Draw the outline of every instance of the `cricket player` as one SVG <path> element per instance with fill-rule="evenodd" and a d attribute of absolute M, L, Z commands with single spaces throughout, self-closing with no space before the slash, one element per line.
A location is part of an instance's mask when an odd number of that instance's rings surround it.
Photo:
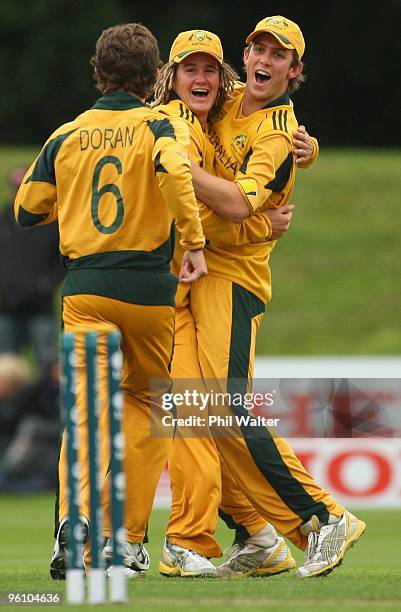
<path fill-rule="evenodd" d="M 187 121 L 190 132 L 190 142 L 189 155 L 192 162 L 213 171 L 213 149 L 204 136 L 208 119 L 219 114 L 224 102 L 228 100 L 237 76 L 223 60 L 223 51 L 219 38 L 211 32 L 199 30 L 180 33 L 173 43 L 169 61 L 159 75 L 155 90 L 155 104 L 159 112 L 170 117 L 182 117 Z M 206 530 L 199 526 L 197 519 L 185 530 L 187 535 L 200 530 L 203 538 L 213 550 L 210 556 L 220 556 L 222 550 L 213 536 L 217 521 L 217 511 L 221 499 L 220 466 L 215 445 L 212 438 L 208 435 L 208 439 L 191 437 L 189 451 L 196 453 L 197 463 L 205 453 L 208 467 L 207 473 L 195 469 L 190 482 L 185 483 L 185 488 L 191 487 L 192 496 L 213 498 L 209 512 L 203 502 L 200 511 L 206 510 L 203 519 Z M 172 372 L 173 379 L 190 377 L 202 381 L 202 374 L 198 363 L 196 333 L 190 307 L 188 285 L 180 284 L 176 296 L 176 331 Z M 219 216 L 199 202 L 202 223 L 206 238 L 229 246 L 268 240 L 272 230 L 271 221 L 268 216 L 261 213 L 240 224 L 235 224 Z M 167 575 L 198 576 L 216 576 L 216 568 L 208 559 L 190 550 L 175 544 L 167 539 L 163 551 L 163 556 L 159 566 L 161 572 Z M 174 493 L 180 488 L 180 460 L 170 462 L 174 506 L 178 509 L 180 505 Z M 173 258 L 174 270 L 179 271 L 183 249 L 177 247 Z M 181 439 L 181 431 L 178 427 L 173 444 L 177 446 L 174 456 L 178 456 Z M 290 217 L 286 211 L 281 211 L 274 216 L 285 218 L 286 228 Z M 190 460 L 186 439 L 184 441 L 186 461 Z M 181 567 L 174 563 L 179 556 L 181 560 Z M 213 451 L 207 450 L 210 444 Z"/>
<path fill-rule="evenodd" d="M 347 550 L 363 533 L 365 525 L 341 506 L 311 478 L 286 442 L 260 426 L 256 436 L 243 427 L 238 436 L 214 437 L 221 459 L 223 490 L 222 508 L 228 521 L 245 527 L 244 537 L 228 561 L 218 569 L 218 576 L 264 575 L 286 570 L 293 566 L 293 561 L 283 540 L 266 523 L 266 519 L 299 547 L 307 550 L 307 558 L 297 575 L 304 577 L 326 574 L 339 564 Z M 288 203 L 295 179 L 291 134 L 297 124 L 289 96 L 303 79 L 301 59 L 305 48 L 302 33 L 297 25 L 283 16 L 263 19 L 248 37 L 244 56 L 247 72 L 247 85 L 224 104 L 222 117 L 211 123 L 208 130 L 209 140 L 215 149 L 214 176 L 193 164 L 193 178 L 197 196 L 215 212 L 231 221 L 240 222 L 268 206 L 278 208 Z M 271 294 L 271 284 L 268 262 L 275 241 L 228 247 L 210 239 L 207 248 L 208 277 L 191 286 L 189 297 L 193 325 L 186 329 L 197 345 L 198 367 L 204 379 L 227 380 L 227 390 L 245 393 L 252 375 L 256 334 Z M 197 472 L 203 474 L 214 471 L 218 461 L 217 453 L 212 460 L 213 444 L 204 445 L 205 454 L 198 453 L 194 440 L 181 437 L 179 446 L 174 443 L 170 463 L 172 469 L 173 511 L 167 530 L 168 537 L 160 565 L 162 573 L 170 575 L 188 575 L 184 548 L 191 557 L 191 575 L 201 575 L 208 557 L 215 553 L 210 536 L 214 529 L 204 527 L 214 499 L 191 485 Z M 252 505 L 232 493 L 239 487 Z M 178 64 L 192 47 L 188 40 L 187 53 L 181 48 Z M 185 363 L 190 373 L 191 353 L 187 352 Z M 339 542 L 334 551 L 326 544 L 334 539 Z M 234 414 L 244 414 L 243 407 L 231 407 Z M 209 452 L 209 461 L 205 466 L 206 448 Z M 201 509 L 195 503 L 203 498 Z M 238 387 L 237 380 L 245 382 Z"/>
<path fill-rule="evenodd" d="M 170 261 L 173 253 L 175 226 L 184 252 L 182 276 L 184 282 L 192 282 L 207 273 L 203 252 L 204 238 L 193 188 L 187 151 L 189 130 L 181 119 L 163 117 L 145 105 L 145 99 L 152 93 L 160 59 L 157 42 L 152 33 L 142 24 L 131 23 L 112 27 L 104 31 L 97 41 L 95 54 L 91 61 L 97 86 L 102 95 L 92 107 L 53 133 L 26 174 L 15 201 L 15 216 L 20 225 L 28 227 L 58 219 L 60 234 L 60 250 L 68 271 L 62 290 L 62 318 L 64 330 L 76 332 L 78 337 L 78 395 L 79 460 L 81 467 L 81 511 L 84 527 L 88 529 L 87 417 L 84 396 L 85 365 L 79 332 L 82 327 L 95 331 L 105 327 L 120 331 L 122 336 L 124 409 L 123 422 L 127 484 L 125 509 L 126 525 L 125 563 L 129 572 L 136 574 L 149 566 L 149 558 L 142 544 L 160 474 L 167 460 L 171 438 L 158 439 L 150 435 L 151 419 L 159 408 L 163 389 L 152 389 L 151 379 L 165 380 L 164 391 L 170 384 L 170 365 L 173 349 L 176 278 L 170 271 Z M 68 522 L 66 444 L 64 435 L 59 465 L 60 495 L 58 514 L 59 524 L 51 566 L 51 577 L 63 579 L 65 574 L 66 526 Z M 107 365 L 104 342 L 98 363 L 101 374 L 101 432 L 106 432 Z M 105 480 L 109 463 L 108 438 L 101 435 L 101 475 Z"/>
<path fill-rule="evenodd" d="M 217 509 L 220 499 L 220 466 L 213 439 L 191 437 L 189 441 L 182 437 L 178 428 L 170 464 L 170 472 L 173 494 L 173 509 L 169 527 L 172 537 L 167 538 L 159 570 L 166 575 L 215 575 L 216 569 L 201 553 L 205 552 L 209 556 L 220 556 L 221 550 L 213 535 L 217 518 Z M 180 33 L 172 45 L 169 62 L 160 73 L 155 90 L 156 103 L 165 102 L 157 109 L 162 113 L 185 118 L 189 125 L 191 138 L 190 157 L 193 162 L 207 169 L 210 165 L 210 145 L 208 154 L 203 133 L 207 126 L 207 120 L 217 116 L 232 89 L 235 76 L 223 60 L 223 53 L 220 41 L 215 34 L 201 30 Z M 272 220 L 263 217 L 263 213 L 254 215 L 241 224 L 233 224 L 214 213 L 200 202 L 202 224 L 208 241 L 226 244 L 227 248 L 268 240 L 272 231 L 277 233 L 277 218 L 286 219 L 284 228 L 288 228 L 289 207 L 273 209 L 268 212 L 273 218 L 273 229 L 265 226 Z M 177 295 L 176 335 L 172 372 L 174 378 L 187 377 L 201 379 L 202 375 L 198 363 L 196 331 L 190 307 L 187 287 L 180 286 Z M 185 491 L 191 490 L 191 521 L 186 517 L 185 502 L 177 501 L 177 493 L 181 489 L 180 460 L 173 459 L 180 456 L 180 443 L 184 447 L 186 463 L 192 461 L 191 479 L 185 482 Z M 196 541 L 194 551 L 182 546 L 191 535 Z M 252 514 L 253 528 L 257 514 L 245 497 L 243 501 Z M 305 132 L 296 133 L 300 146 L 304 147 Z M 279 569 L 276 562 L 263 572 L 275 573 Z M 257 530 L 266 525 L 264 520 L 257 516 Z M 274 534 L 274 542 L 284 548 L 271 526 L 270 535 Z M 179 267 L 180 254 L 177 249 L 174 258 L 175 267 Z M 286 565 L 293 561 L 286 546 Z M 242 496 L 242 492 L 235 485 L 236 497 Z M 198 468 L 207 463 L 207 471 Z M 303 147 L 298 153 L 306 155 Z"/>

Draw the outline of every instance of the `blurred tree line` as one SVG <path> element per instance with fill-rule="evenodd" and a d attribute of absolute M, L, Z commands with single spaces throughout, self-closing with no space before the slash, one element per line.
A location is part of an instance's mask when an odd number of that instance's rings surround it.
<path fill-rule="evenodd" d="M 91 106 L 97 95 L 93 85 L 89 63 L 97 37 L 108 26 L 129 21 L 139 21 L 148 26 L 159 40 L 162 58 L 167 59 L 170 44 L 179 31 L 195 28 L 211 29 L 221 36 L 227 60 L 241 71 L 244 39 L 258 21 L 267 15 L 282 14 L 298 22 L 304 33 L 306 41 L 305 63 L 308 80 L 294 99 L 299 120 L 326 145 L 400 146 L 400 96 L 399 73 L 401 54 L 401 0 L 384 0 L 375 3 L 361 2 L 308 0 L 302 3 L 297 0 L 264 2 L 260 1 L 247 2 L 206 0 L 195 3 L 180 0 L 167 2 L 120 0 L 0 0 L 0 85 L 1 89 L 0 110 L 1 142 L 5 144 L 37 144 L 42 142 L 54 128 Z"/>

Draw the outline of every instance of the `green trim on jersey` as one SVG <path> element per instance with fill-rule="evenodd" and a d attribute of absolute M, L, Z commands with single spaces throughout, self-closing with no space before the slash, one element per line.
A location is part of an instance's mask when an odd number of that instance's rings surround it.
<path fill-rule="evenodd" d="M 119 91 L 112 92 L 103 96 L 96 101 L 92 109 L 97 110 L 130 110 L 134 108 L 144 107 L 145 106 L 140 100 L 129 93 L 121 90 Z"/>
<path fill-rule="evenodd" d="M 273 180 L 268 183 L 265 188 L 270 189 L 274 192 L 279 193 L 284 190 L 285 187 L 290 178 L 293 165 L 294 161 L 292 152 L 290 152 L 287 157 L 278 169 L 275 176 Z"/>
<path fill-rule="evenodd" d="M 31 175 L 27 179 L 24 183 L 35 182 L 44 182 L 56 186 L 55 169 L 55 159 L 63 143 L 71 134 L 75 132 L 77 128 L 59 136 L 58 136 L 47 143 L 39 155 L 37 159 Z"/>
<path fill-rule="evenodd" d="M 18 224 L 24 227 L 31 227 L 36 225 L 40 223 L 48 217 L 48 214 L 44 213 L 43 214 L 37 213 L 32 213 L 26 210 L 20 205 L 18 212 L 18 216 L 17 220 Z"/>
<path fill-rule="evenodd" d="M 195 119 L 197 119 L 197 118 L 196 114 L 187 107 L 185 103 L 181 103 L 179 104 L 180 114 L 180 118 L 183 118 L 190 123 L 193 124 L 195 123 Z"/>
<path fill-rule="evenodd" d="M 200 127 L 201 127 L 200 121 L 196 114 L 189 108 L 184 100 L 179 96 L 175 90 L 171 90 L 169 97 L 169 101 L 179 100 L 181 103 L 179 106 L 180 115 L 179 116 L 187 121 L 191 124 L 199 123 Z"/>
<path fill-rule="evenodd" d="M 169 95 L 169 101 L 176 100 L 182 100 L 175 90 L 171 90 L 170 94 Z"/>
<path fill-rule="evenodd" d="M 61 291 L 62 298 L 74 295 L 95 295 L 133 304 L 155 306 L 170 306 L 175 307 L 175 295 L 178 283 L 177 277 L 170 273 L 148 272 L 142 272 L 131 270 L 82 269 L 80 270 L 70 270 L 67 274 L 63 283 Z"/>
<path fill-rule="evenodd" d="M 275 130 L 279 129 L 279 130 L 288 132 L 287 126 L 287 122 L 288 110 L 285 110 L 281 109 L 278 111 L 274 111 L 272 115 L 273 129 Z"/>
<path fill-rule="evenodd" d="M 277 106 L 285 105 L 289 105 L 290 103 L 290 99 L 288 91 L 283 94 L 283 95 L 269 103 L 265 105 L 262 109 L 268 109 Z"/>
<path fill-rule="evenodd" d="M 263 426 L 258 427 L 241 425 L 241 431 L 249 452 L 259 470 L 265 479 L 279 495 L 288 507 L 304 521 L 308 520 L 313 514 L 317 515 L 322 522 L 326 523 L 329 517 L 329 513 L 325 504 L 315 501 L 302 485 L 292 474 L 289 468 L 283 460 L 273 437 L 267 428 Z M 252 318 L 265 311 L 265 305 L 253 294 L 240 286 L 232 283 L 232 322 L 228 379 L 228 392 L 246 394 L 247 388 L 251 343 Z M 231 409 L 235 415 L 250 415 L 248 411 L 242 406 L 232 406 Z"/>
<path fill-rule="evenodd" d="M 165 118 L 160 120 L 147 120 L 146 122 L 153 134 L 156 142 L 159 138 L 164 137 L 171 138 L 174 140 L 176 140 L 174 129 L 169 119 Z"/>
<path fill-rule="evenodd" d="M 64 264 L 69 270 L 90 268 L 97 269 L 127 269 L 143 271 L 162 272 L 168 272 L 170 268 L 170 263 L 174 251 L 175 241 L 175 225 L 173 222 L 170 232 L 170 237 L 162 244 L 152 251 L 126 250 L 96 253 L 73 259 L 64 258 Z"/>
<path fill-rule="evenodd" d="M 247 167 L 251 156 L 253 152 L 252 146 L 247 153 L 240 168 L 240 172 L 244 174 L 246 174 L 247 170 Z"/>
<path fill-rule="evenodd" d="M 156 174 L 157 172 L 168 173 L 168 172 L 161 162 L 160 160 L 161 154 L 161 152 L 159 151 L 156 156 L 154 162 L 155 170 Z"/>

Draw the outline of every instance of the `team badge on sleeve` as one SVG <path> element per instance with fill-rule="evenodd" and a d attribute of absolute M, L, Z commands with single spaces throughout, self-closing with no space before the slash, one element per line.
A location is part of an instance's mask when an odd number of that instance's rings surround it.
<path fill-rule="evenodd" d="M 252 202 L 252 198 L 256 198 L 257 194 L 257 183 L 255 179 L 251 179 L 250 178 L 246 179 L 241 179 L 236 182 L 240 185 L 249 201 L 250 201 L 252 207 L 253 207 Z"/>

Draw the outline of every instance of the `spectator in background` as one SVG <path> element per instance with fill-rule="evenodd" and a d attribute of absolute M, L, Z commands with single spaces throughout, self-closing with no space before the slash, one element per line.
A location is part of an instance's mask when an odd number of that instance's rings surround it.
<path fill-rule="evenodd" d="M 25 388 L 31 378 L 31 371 L 29 365 L 25 359 L 13 353 L 5 353 L 0 355 L 0 463 L 4 451 L 13 435 L 15 430 L 17 420 L 18 420 L 16 407 L 17 399 L 21 390 Z"/>
<path fill-rule="evenodd" d="M 55 467 L 58 461 L 60 424 L 59 423 L 59 362 L 54 359 L 36 382 L 20 387 L 18 392 L 14 392 L 9 402 L 5 404 L 0 412 L 0 430 L 8 433 L 4 451 L 0 457 L 0 490 L 17 491 L 29 491 L 54 488 L 56 485 L 57 471 Z M 4 380 L 7 384 L 0 385 L 0 389 L 11 391 L 12 376 L 16 367 L 27 366 L 19 356 L 9 355 L 0 355 L 0 382 Z M 2 377 L 2 373 L 8 375 Z"/>
<path fill-rule="evenodd" d="M 9 180 L 12 193 L 11 203 L 0 214 L 0 353 L 7 352 L 19 353 L 26 345 L 31 348 L 39 370 L 43 370 L 56 355 L 57 333 L 57 324 L 55 319 L 54 294 L 64 277 L 64 269 L 59 258 L 59 237 L 57 223 L 36 228 L 32 231 L 27 232 L 16 224 L 12 204 L 19 186 L 26 172 L 27 167 L 14 167 L 9 174 Z"/>

